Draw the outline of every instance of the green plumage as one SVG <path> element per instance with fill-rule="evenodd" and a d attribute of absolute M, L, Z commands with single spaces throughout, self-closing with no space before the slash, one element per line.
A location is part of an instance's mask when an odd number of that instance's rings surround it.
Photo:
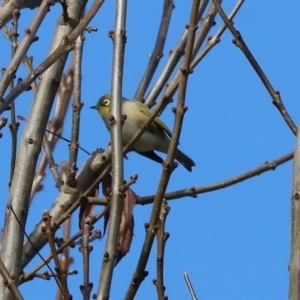
<path fill-rule="evenodd" d="M 149 124 L 147 128 L 140 138 L 134 143 L 133 150 L 144 156 L 157 162 L 162 163 L 163 161 L 154 151 L 154 150 L 167 153 L 169 146 L 171 136 L 171 132 L 169 129 L 160 118 L 156 117 L 153 122 Z M 147 106 L 140 102 L 136 101 L 131 101 L 125 98 L 122 98 L 122 114 L 128 115 L 122 127 L 122 141 L 124 146 L 128 143 L 141 126 L 146 123 L 149 118 L 152 114 L 152 112 Z M 90 107 L 97 110 L 102 118 L 108 130 L 110 130 L 109 118 L 111 114 L 111 95 L 108 94 L 101 97 L 95 106 Z M 179 161 L 187 170 L 192 171 L 192 167 L 195 166 L 195 162 L 177 148 L 175 155 L 175 159 Z"/>

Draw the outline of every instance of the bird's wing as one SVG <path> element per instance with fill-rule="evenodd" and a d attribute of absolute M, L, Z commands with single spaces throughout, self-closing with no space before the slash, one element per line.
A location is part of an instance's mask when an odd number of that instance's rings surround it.
<path fill-rule="evenodd" d="M 171 132 L 167 126 L 166 126 L 162 120 L 157 117 L 154 119 L 154 123 L 155 123 L 165 131 L 167 135 L 171 138 L 172 133 Z M 151 110 L 149 109 L 145 106 L 145 108 L 140 108 L 140 111 L 146 115 L 148 117 L 150 117 L 152 114 Z"/>

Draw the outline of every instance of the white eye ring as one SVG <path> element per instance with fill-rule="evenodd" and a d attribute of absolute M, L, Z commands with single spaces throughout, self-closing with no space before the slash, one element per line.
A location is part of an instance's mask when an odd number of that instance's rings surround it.
<path fill-rule="evenodd" d="M 110 104 L 110 100 L 109 99 L 105 99 L 103 102 L 104 107 L 105 106 L 108 106 Z"/>

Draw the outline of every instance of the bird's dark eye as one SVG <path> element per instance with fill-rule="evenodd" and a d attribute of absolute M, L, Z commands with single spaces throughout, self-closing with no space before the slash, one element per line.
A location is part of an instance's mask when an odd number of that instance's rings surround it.
<path fill-rule="evenodd" d="M 110 100 L 109 99 L 105 99 L 103 102 L 104 107 L 105 106 L 108 106 L 110 104 Z"/>

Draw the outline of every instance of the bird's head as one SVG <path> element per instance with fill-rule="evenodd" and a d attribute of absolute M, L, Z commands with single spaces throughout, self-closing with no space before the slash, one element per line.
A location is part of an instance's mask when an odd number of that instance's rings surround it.
<path fill-rule="evenodd" d="M 98 101 L 96 105 L 90 107 L 90 108 L 98 110 L 99 113 L 104 120 L 106 120 L 109 118 L 111 110 L 111 94 L 107 94 L 103 96 L 102 96 Z"/>

